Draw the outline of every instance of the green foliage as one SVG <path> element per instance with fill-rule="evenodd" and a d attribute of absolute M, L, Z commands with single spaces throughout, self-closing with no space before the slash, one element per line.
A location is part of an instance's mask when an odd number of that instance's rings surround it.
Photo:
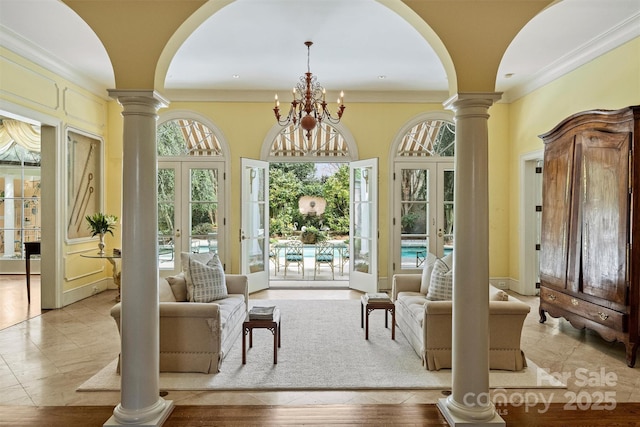
<path fill-rule="evenodd" d="M 270 165 L 270 230 L 272 235 L 288 235 L 295 227 L 299 230 L 304 226 L 319 229 L 324 226 L 329 228 L 333 233 L 348 234 L 349 228 L 349 167 L 345 165 L 335 166 L 336 172 L 331 176 L 320 179 L 316 176 L 314 163 L 276 163 Z M 314 196 L 326 198 L 327 206 L 323 215 L 318 216 L 301 214 L 298 207 L 299 198 L 303 196 Z"/>
<path fill-rule="evenodd" d="M 280 170 L 285 173 L 290 172 L 301 182 L 305 183 L 313 181 L 315 178 L 315 163 L 297 163 L 274 163 L 270 164 L 270 173 L 276 170 Z"/>
<path fill-rule="evenodd" d="M 113 230 L 115 228 L 118 218 L 113 215 L 106 215 L 102 213 L 98 212 L 90 216 L 88 214 L 85 218 L 88 223 L 88 227 L 92 232 L 92 237 L 100 234 L 104 234 L 109 233 L 113 236 Z"/>
<path fill-rule="evenodd" d="M 323 231 L 319 230 L 316 226 L 306 226 L 305 230 L 301 234 L 301 239 L 303 243 L 306 242 L 313 243 L 321 241 L 325 241 L 327 238 L 327 234 Z"/>
<path fill-rule="evenodd" d="M 336 173 L 326 179 L 323 188 L 323 196 L 327 202 L 327 206 L 324 215 L 324 224 L 335 233 L 344 234 L 348 234 L 349 230 L 349 169 L 348 165 L 341 165 L 338 169 Z"/>
<path fill-rule="evenodd" d="M 157 128 L 157 146 L 158 156 L 181 156 L 186 154 L 185 149 L 186 145 L 180 128 L 175 121 L 170 121 L 163 124 Z"/>

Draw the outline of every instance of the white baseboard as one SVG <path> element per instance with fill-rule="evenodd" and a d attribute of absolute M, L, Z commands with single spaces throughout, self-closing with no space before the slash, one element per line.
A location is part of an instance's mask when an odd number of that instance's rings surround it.
<path fill-rule="evenodd" d="M 491 277 L 489 281 L 490 281 L 490 284 L 499 289 L 507 290 L 511 289 L 511 279 L 507 277 Z"/>
<path fill-rule="evenodd" d="M 115 288 L 112 278 L 105 278 L 95 282 L 87 284 L 83 286 L 66 291 L 63 294 L 63 306 L 66 306 L 104 291 L 111 288 Z"/>

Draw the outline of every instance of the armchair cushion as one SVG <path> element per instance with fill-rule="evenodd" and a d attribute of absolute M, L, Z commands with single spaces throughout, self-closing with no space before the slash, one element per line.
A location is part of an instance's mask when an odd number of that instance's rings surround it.
<path fill-rule="evenodd" d="M 195 260 L 190 261 L 189 269 L 192 285 L 191 301 L 205 303 L 221 299 L 226 298 L 228 294 L 225 282 L 225 277 L 223 267 L 217 255 L 214 255 L 206 264 Z"/>

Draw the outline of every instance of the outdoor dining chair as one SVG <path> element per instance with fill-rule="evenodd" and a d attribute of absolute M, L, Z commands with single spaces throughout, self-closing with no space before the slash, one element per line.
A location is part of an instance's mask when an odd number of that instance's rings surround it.
<path fill-rule="evenodd" d="M 297 265 L 299 272 L 301 267 L 302 271 L 302 275 L 304 278 L 304 262 L 303 245 L 301 241 L 297 240 L 286 242 L 285 249 L 284 272 L 284 277 L 286 278 L 288 268 L 289 264 L 293 264 Z"/>
<path fill-rule="evenodd" d="M 314 281 L 321 265 L 324 264 L 330 266 L 332 274 L 332 280 L 336 279 L 335 278 L 334 273 L 334 246 L 326 241 L 317 242 L 315 248 L 315 258 Z"/>

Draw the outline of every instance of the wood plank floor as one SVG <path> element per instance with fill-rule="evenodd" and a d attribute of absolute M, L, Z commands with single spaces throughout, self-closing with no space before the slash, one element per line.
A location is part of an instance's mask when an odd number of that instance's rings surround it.
<path fill-rule="evenodd" d="M 434 404 L 376 404 L 372 405 L 257 406 L 176 406 L 164 426 L 170 427 L 219 426 L 262 426 L 339 425 L 362 426 L 447 426 L 446 422 Z M 564 404 L 551 404 L 548 411 L 539 413 L 543 406 L 531 408 L 508 406 L 501 409 L 502 416 L 508 426 L 546 427 L 625 426 L 640 426 L 640 403 L 619 403 L 614 410 L 565 410 Z M 54 407 L 12 407 L 2 406 L 0 410 L 0 426 L 14 426 L 29 427 L 33 426 L 62 427 L 80 426 L 84 427 L 101 426 L 112 415 L 113 407 L 108 406 Z"/>

